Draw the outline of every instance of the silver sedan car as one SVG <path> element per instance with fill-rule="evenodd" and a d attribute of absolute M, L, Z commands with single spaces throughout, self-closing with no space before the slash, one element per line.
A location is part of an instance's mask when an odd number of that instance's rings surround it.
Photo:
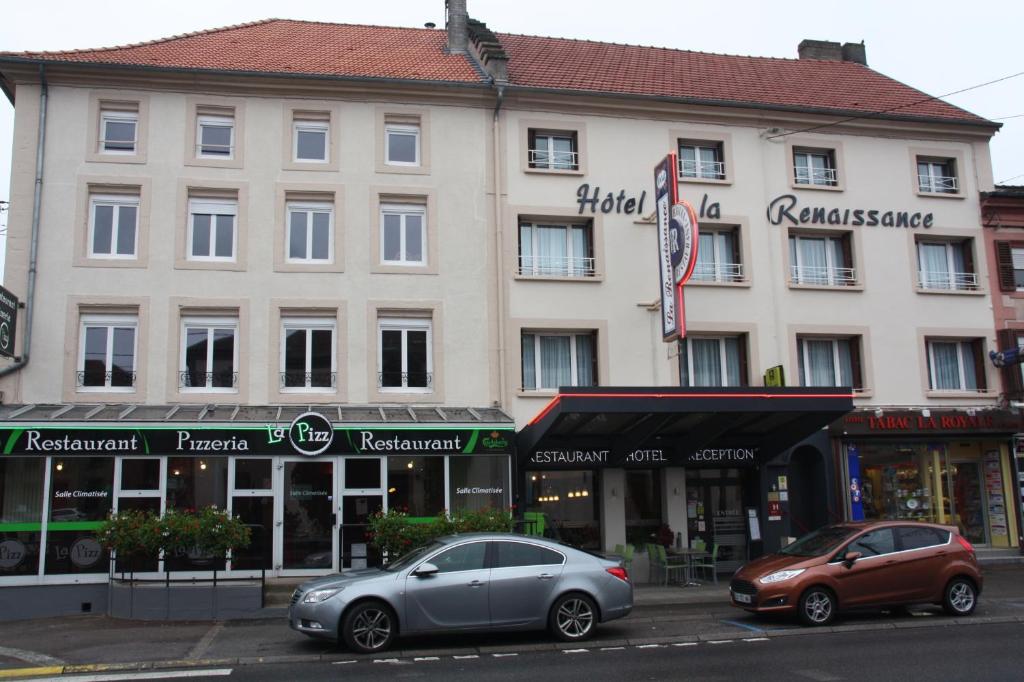
<path fill-rule="evenodd" d="M 385 651 L 399 634 L 407 635 L 444 632 L 549 629 L 554 636 L 565 641 L 581 641 L 591 636 L 598 624 L 628 615 L 633 607 L 633 588 L 625 569 L 617 562 L 539 538 L 494 533 L 457 535 L 441 538 L 396 560 L 383 569 L 361 569 L 315 579 L 300 585 L 292 595 L 289 615 L 290 627 L 312 637 L 343 641 L 353 652 L 370 653 Z"/>

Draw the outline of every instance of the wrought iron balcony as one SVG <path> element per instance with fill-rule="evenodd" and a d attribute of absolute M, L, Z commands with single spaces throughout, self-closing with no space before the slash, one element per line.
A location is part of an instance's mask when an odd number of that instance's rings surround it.
<path fill-rule="evenodd" d="M 137 374 L 133 371 L 115 370 L 111 371 L 93 370 L 76 371 L 76 383 L 79 388 L 109 388 L 116 389 L 131 388 L 135 386 Z"/>
<path fill-rule="evenodd" d="M 311 372 L 291 371 L 280 372 L 280 389 L 302 388 L 321 389 L 332 389 L 336 388 L 337 372 L 315 370 Z"/>
<path fill-rule="evenodd" d="M 208 389 L 213 388 L 237 388 L 239 372 L 231 371 L 205 372 L 186 370 L 179 372 L 179 388 L 204 388 Z"/>
<path fill-rule="evenodd" d="M 432 387 L 432 372 L 413 372 L 383 371 L 378 373 L 378 388 L 388 389 L 389 388 L 407 388 L 428 389 Z"/>

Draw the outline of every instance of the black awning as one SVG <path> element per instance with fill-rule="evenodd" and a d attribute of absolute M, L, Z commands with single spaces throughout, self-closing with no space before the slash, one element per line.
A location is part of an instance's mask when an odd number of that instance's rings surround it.
<path fill-rule="evenodd" d="M 853 409 L 852 392 L 847 388 L 747 388 L 596 387 L 590 388 L 564 388 L 518 435 L 518 456 L 521 467 L 560 468 L 581 468 L 607 466 L 731 466 L 757 463 L 771 458 L 817 432 Z"/>

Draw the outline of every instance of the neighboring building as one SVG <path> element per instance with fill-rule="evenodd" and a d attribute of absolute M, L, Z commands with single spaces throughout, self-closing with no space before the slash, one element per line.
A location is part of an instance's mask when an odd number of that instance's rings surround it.
<path fill-rule="evenodd" d="M 863 45 L 804 41 L 798 61 L 729 56 L 493 33 L 450 1 L 448 32 L 271 20 L 104 50 L 0 55 L 0 81 L 16 112 L 6 286 L 29 305 L 30 346 L 0 381 L 4 457 L 0 464 L 0 585 L 91 584 L 90 601 L 100 600 L 109 563 L 91 536 L 108 511 L 225 505 L 257 530 L 258 544 L 226 565 L 229 576 L 317 574 L 374 561 L 361 533 L 367 515 L 380 508 L 407 507 L 415 515 L 517 503 L 520 511 L 539 512 L 567 539 L 595 549 L 645 541 L 667 525 L 682 543 L 721 544 L 723 568 L 832 519 L 882 516 L 955 522 L 994 547 L 1016 542 L 1015 519 L 998 524 L 989 502 L 1009 486 L 1010 415 L 998 407 L 987 260 L 980 257 L 979 193 L 993 186 L 987 144 L 997 125 L 868 70 Z M 652 168 L 670 150 L 678 153 L 681 194 L 698 208 L 701 222 L 699 261 L 686 293 L 687 339 L 667 345 L 661 339 Z M 327 451 L 297 441 L 288 426 L 308 411 L 306 426 L 330 441 Z M 79 585 L 53 598 L 57 610 L 86 601 Z M 958 492 L 985 472 L 980 508 Z M 782 365 L 789 387 L 763 387 L 763 372 Z M 154 568 L 209 569 L 180 556 Z M 930 411 L 950 417 L 930 428 L 910 428 Z M 850 411 L 859 408 L 829 435 L 823 427 Z"/>

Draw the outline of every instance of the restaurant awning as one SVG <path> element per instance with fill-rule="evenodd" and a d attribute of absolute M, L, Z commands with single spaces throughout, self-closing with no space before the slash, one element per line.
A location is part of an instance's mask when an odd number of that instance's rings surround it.
<path fill-rule="evenodd" d="M 517 436 L 519 467 L 536 468 L 578 468 L 616 466 L 730 466 L 763 462 L 810 436 L 853 409 L 852 392 L 849 388 L 770 388 L 564 387 Z"/>

